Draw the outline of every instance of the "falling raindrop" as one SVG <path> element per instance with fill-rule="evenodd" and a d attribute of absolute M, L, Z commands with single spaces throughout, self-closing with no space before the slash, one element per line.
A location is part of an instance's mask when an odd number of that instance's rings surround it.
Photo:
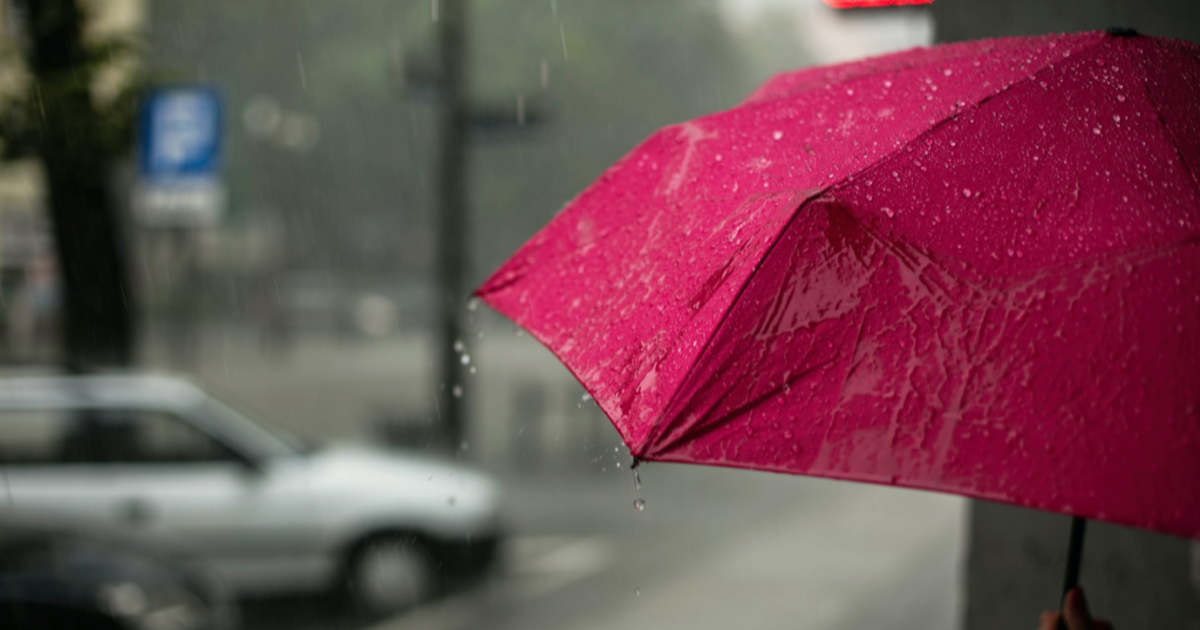
<path fill-rule="evenodd" d="M 459 385 L 455 385 L 452 389 L 452 395 L 456 398 L 461 398 L 463 394 L 463 388 Z"/>
<path fill-rule="evenodd" d="M 465 347 L 464 343 L 460 340 L 456 340 L 453 347 L 455 351 L 460 353 L 464 351 Z"/>
<path fill-rule="evenodd" d="M 643 511 L 645 508 L 645 501 L 641 498 L 637 498 L 634 502 L 634 506 L 637 511 Z"/>
<path fill-rule="evenodd" d="M 616 468 L 620 469 L 622 466 L 620 462 L 616 462 L 615 465 Z"/>
<path fill-rule="evenodd" d="M 635 596 L 636 596 L 640 597 L 641 593 L 640 589 L 639 587 L 635 587 Z"/>
<path fill-rule="evenodd" d="M 479 299 L 473 298 L 468 301 L 467 307 L 469 311 L 473 311 L 477 310 Z"/>
<path fill-rule="evenodd" d="M 470 367 L 469 371 L 471 374 L 475 374 L 476 372 L 476 367 L 472 366 L 473 367 Z"/>
<path fill-rule="evenodd" d="M 467 354 L 463 354 L 461 357 L 461 364 L 466 365 L 470 363 L 470 356 Z"/>

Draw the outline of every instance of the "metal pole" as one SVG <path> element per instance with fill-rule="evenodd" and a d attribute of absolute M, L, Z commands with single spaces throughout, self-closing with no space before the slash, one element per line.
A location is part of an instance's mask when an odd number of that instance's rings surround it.
<path fill-rule="evenodd" d="M 1087 519 L 1077 516 L 1072 518 L 1069 547 L 1061 601 L 1064 605 L 1068 593 L 1078 585 L 1078 581 Z M 1067 630 L 1064 614 L 1059 617 L 1058 630 Z"/>
<path fill-rule="evenodd" d="M 454 344 L 461 339 L 462 329 L 460 318 L 465 295 L 464 281 L 467 189 L 466 140 L 467 127 L 466 80 L 466 0 L 436 0 L 438 8 L 437 15 L 439 34 L 441 111 L 439 120 L 441 149 L 438 188 L 438 256 L 437 260 L 438 294 L 440 310 L 437 354 L 440 358 L 439 375 L 436 394 L 442 429 L 452 448 L 458 448 L 465 436 L 462 367 Z"/>

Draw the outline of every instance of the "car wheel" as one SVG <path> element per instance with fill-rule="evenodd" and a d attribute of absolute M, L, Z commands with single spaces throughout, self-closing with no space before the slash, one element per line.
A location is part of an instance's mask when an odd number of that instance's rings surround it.
<path fill-rule="evenodd" d="M 433 591 L 433 579 L 430 559 L 427 551 L 410 537 L 394 535 L 372 538 L 359 547 L 350 559 L 347 575 L 347 585 L 354 604 L 362 611 L 372 615 L 380 615 L 398 612 L 412 607 L 429 597 Z"/>

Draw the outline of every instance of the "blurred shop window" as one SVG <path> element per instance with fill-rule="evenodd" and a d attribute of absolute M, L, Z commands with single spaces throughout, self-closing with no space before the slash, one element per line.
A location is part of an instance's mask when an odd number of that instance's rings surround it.
<path fill-rule="evenodd" d="M 80 432 L 80 422 L 58 410 L 22 410 L 0 414 L 0 463 L 7 465 L 32 465 L 80 462 L 83 458 L 72 453 L 72 437 Z"/>

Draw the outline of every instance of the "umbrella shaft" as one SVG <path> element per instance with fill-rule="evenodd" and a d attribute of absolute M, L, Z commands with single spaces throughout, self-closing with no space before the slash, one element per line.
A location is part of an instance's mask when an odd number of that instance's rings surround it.
<path fill-rule="evenodd" d="M 1065 603 L 1066 595 L 1078 585 L 1079 572 L 1083 548 L 1083 542 L 1087 519 L 1077 516 L 1072 518 L 1069 547 L 1061 601 Z M 1058 626 L 1059 630 L 1067 630 L 1064 617 L 1060 617 Z"/>

